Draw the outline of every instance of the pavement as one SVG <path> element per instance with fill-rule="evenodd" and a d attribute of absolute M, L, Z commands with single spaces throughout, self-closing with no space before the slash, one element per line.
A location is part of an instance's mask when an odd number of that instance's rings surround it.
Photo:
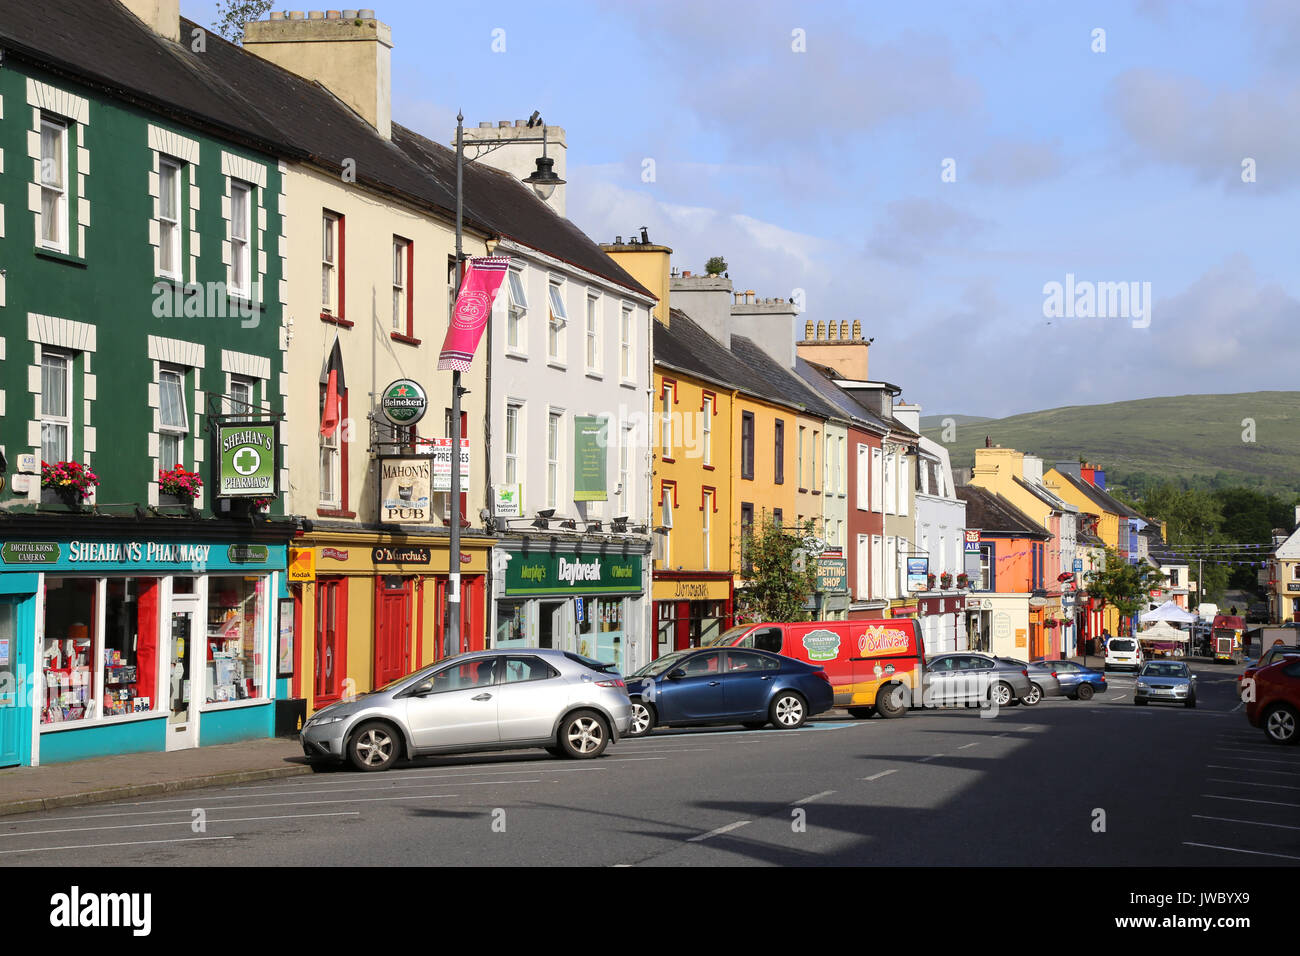
<path fill-rule="evenodd" d="M 174 751 L 106 756 L 39 766 L 0 769 L 0 816 L 163 794 L 172 792 L 295 776 L 312 773 L 296 738 L 272 738 Z"/>
<path fill-rule="evenodd" d="M 308 774 L 312 772 L 295 737 L 256 740 L 163 753 L 157 752 L 109 756 L 49 765 L 0 769 L 0 816 L 46 810 Z M 1092 654 L 1087 664 L 1100 668 L 1102 659 Z M 844 711 L 830 711 L 825 717 L 847 717 Z"/>

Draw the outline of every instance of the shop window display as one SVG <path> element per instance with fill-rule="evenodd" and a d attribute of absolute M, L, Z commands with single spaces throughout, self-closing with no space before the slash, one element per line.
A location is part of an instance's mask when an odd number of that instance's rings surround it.
<path fill-rule="evenodd" d="M 47 577 L 45 584 L 45 635 L 42 661 L 45 693 L 40 722 L 47 724 L 78 720 L 95 716 L 92 669 L 96 660 L 95 628 L 98 609 L 98 580 L 92 579 Z"/>
<path fill-rule="evenodd" d="M 262 655 L 261 638 L 264 630 L 267 578 L 216 577 L 210 579 L 207 626 L 206 701 L 215 703 L 258 698 L 262 696 L 261 687 Z"/>
<path fill-rule="evenodd" d="M 622 663 L 624 636 L 624 603 L 622 599 L 610 599 L 590 598 L 585 600 L 583 620 L 579 624 L 579 654 L 618 666 Z"/>
<path fill-rule="evenodd" d="M 526 642 L 526 604 L 522 602 L 499 601 L 497 605 L 497 618 L 495 647 L 509 647 L 524 646 Z"/>
<path fill-rule="evenodd" d="M 158 579 L 113 578 L 107 580 L 103 648 L 104 679 L 103 688 L 103 717 L 148 712 L 156 708 L 153 689 L 156 685 Z"/>

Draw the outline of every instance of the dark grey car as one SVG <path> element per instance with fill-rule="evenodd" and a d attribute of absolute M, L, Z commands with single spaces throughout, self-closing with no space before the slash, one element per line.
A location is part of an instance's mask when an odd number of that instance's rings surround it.
<path fill-rule="evenodd" d="M 1039 699 L 1043 697 L 1064 697 L 1065 693 L 1055 671 L 1056 662 L 1047 660 L 1040 660 L 1025 664 L 1032 687 L 1032 693 L 1037 695 Z"/>
<path fill-rule="evenodd" d="M 955 706 L 991 702 L 1003 707 L 1016 703 L 1036 704 L 1042 693 L 1035 694 L 1024 663 L 1012 659 L 974 652 L 955 652 L 932 657 L 926 663 L 923 679 L 923 705 L 927 707 Z"/>

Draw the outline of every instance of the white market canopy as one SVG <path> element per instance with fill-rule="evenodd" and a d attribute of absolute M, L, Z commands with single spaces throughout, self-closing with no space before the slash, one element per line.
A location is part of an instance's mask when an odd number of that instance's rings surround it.
<path fill-rule="evenodd" d="M 1175 602 L 1171 600 L 1152 610 L 1142 614 L 1139 619 L 1143 622 L 1163 622 L 1192 623 L 1196 621 L 1196 615 L 1189 612 L 1178 606 Z"/>
<path fill-rule="evenodd" d="M 1190 639 L 1187 632 L 1179 630 L 1168 623 L 1163 621 L 1137 633 L 1136 637 L 1140 640 L 1186 642 Z"/>

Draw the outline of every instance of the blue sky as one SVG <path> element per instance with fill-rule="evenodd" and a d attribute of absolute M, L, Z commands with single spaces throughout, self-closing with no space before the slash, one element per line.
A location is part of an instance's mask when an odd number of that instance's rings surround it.
<path fill-rule="evenodd" d="M 648 226 L 652 240 L 672 246 L 677 267 L 700 271 L 709 255 L 724 255 L 737 288 L 777 297 L 804 290 L 808 319 L 860 319 L 872 345 L 872 376 L 896 383 L 927 413 L 993 414 L 1161 395 L 1300 387 L 1294 174 L 1300 158 L 1300 6 L 1280 0 L 1218 4 L 1197 2 L 923 4 L 666 2 L 643 4 L 501 2 L 481 5 L 371 0 L 378 17 L 393 27 L 394 120 L 449 143 L 458 107 L 469 124 L 525 117 L 535 109 L 567 133 L 568 216 L 599 242 Z M 1151 326 L 1137 329 L 1127 318 L 1045 318 L 1043 286 L 1069 274 L 1081 281 L 1151 283 Z M 211 24 L 215 2 L 181 0 L 184 15 Z M 942 163 L 955 160 L 956 182 L 941 181 Z M 1241 181 L 1245 158 L 1255 162 L 1256 182 Z M 1105 52 L 1093 52 L 1095 29 L 1105 30 Z M 655 181 L 641 179 L 646 158 L 655 160 Z M 491 50 L 497 29 L 504 30 L 505 52 Z M 805 51 L 793 50 L 795 30 L 803 31 Z"/>

